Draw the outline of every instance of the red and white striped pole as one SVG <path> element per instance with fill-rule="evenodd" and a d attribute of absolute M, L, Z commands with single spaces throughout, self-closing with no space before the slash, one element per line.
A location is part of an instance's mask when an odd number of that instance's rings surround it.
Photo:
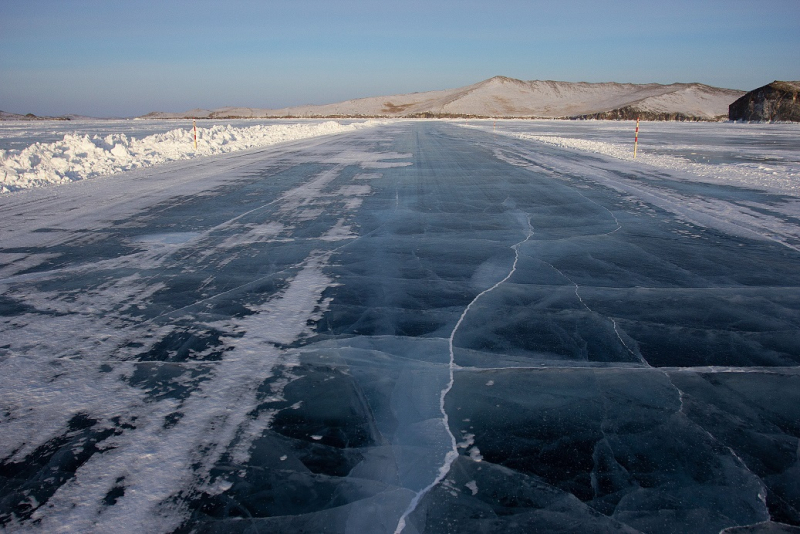
<path fill-rule="evenodd" d="M 196 122 L 193 118 L 194 141 L 194 148 L 196 152 L 197 150 L 197 135 Z"/>
<path fill-rule="evenodd" d="M 639 118 L 637 117 L 635 133 L 634 155 L 633 157 L 635 160 L 637 153 L 638 143 L 639 123 Z"/>

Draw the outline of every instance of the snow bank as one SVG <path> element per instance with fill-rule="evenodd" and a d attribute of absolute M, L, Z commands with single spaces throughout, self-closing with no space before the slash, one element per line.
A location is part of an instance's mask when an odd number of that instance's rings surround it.
<path fill-rule="evenodd" d="M 282 142 L 332 134 L 343 133 L 377 125 L 381 121 L 369 121 L 344 125 L 334 121 L 318 123 L 266 125 L 238 128 L 228 125 L 216 125 L 209 128 L 197 128 L 197 151 L 194 147 L 193 131 L 189 129 L 177 129 L 141 138 L 130 138 L 124 134 L 111 134 L 104 137 L 68 134 L 60 141 L 52 143 L 37 143 L 20 150 L 0 150 L 0 194 L 25 189 L 74 181 L 201 156 L 213 155 L 260 147 Z"/>
<path fill-rule="evenodd" d="M 710 164 L 694 162 L 682 157 L 660 154 L 647 153 L 640 150 L 635 159 L 638 163 L 660 168 L 690 173 L 706 181 L 746 187 L 751 187 L 768 191 L 794 195 L 800 194 L 800 166 L 789 164 L 779 166 L 767 163 L 722 163 Z M 525 140 L 534 141 L 562 148 L 573 149 L 600 154 L 623 160 L 633 161 L 633 143 L 621 144 L 548 135 L 537 135 L 500 131 L 496 133 Z"/>

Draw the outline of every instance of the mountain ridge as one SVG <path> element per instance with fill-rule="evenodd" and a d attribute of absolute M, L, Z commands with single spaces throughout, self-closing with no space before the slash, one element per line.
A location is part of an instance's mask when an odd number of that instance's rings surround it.
<path fill-rule="evenodd" d="M 650 84 L 567 82 L 548 80 L 525 81 L 501 76 L 496 76 L 474 84 L 454 89 L 360 98 L 330 104 L 297 106 L 275 109 L 228 107 L 211 110 L 196 109 L 180 113 L 152 112 L 140 118 L 216 118 L 221 119 L 244 118 L 346 118 L 380 117 L 385 118 L 452 117 L 521 118 L 607 118 L 626 119 L 638 117 L 657 120 L 723 120 L 727 118 L 729 105 L 743 95 L 744 91 L 719 88 L 697 83 Z"/>
<path fill-rule="evenodd" d="M 29 113 L 24 115 L 7 112 L 0 110 L 0 121 L 51 121 L 55 120 L 60 121 L 66 121 L 87 118 L 82 116 L 71 114 L 56 117 L 52 116 L 39 116 Z"/>

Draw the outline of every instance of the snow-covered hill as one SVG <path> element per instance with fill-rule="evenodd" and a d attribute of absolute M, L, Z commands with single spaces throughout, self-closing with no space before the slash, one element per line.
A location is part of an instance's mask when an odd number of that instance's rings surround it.
<path fill-rule="evenodd" d="M 324 105 L 307 105 L 273 110 L 229 107 L 213 110 L 193 110 L 182 113 L 150 113 L 145 118 L 225 118 L 308 117 L 452 117 L 473 116 L 477 117 L 596 118 L 623 119 L 629 118 L 711 120 L 727 117 L 728 105 L 743 95 L 743 91 L 717 88 L 695 83 L 657 84 L 582 83 L 548 81 L 524 81 L 498 76 L 473 85 L 456 89 L 365 98 Z"/>
<path fill-rule="evenodd" d="M 65 115 L 57 117 L 43 116 L 37 116 L 31 113 L 24 115 L 7 112 L 0 110 L 0 121 L 31 121 L 54 120 L 71 120 L 84 118 L 88 119 L 88 117 L 83 117 L 76 115 Z"/>

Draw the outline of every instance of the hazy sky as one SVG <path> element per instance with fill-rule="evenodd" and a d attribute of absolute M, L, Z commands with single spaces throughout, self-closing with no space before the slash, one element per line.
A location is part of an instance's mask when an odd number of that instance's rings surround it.
<path fill-rule="evenodd" d="M 776 80 L 800 80 L 800 0 L 648 0 L 611 2 L 599 0 L 508 1 L 498 0 L 227 0 L 223 1 L 115 0 L 0 0 L 0 111 L 46 115 L 73 113 L 97 116 L 137 116 L 154 110 L 170 111 L 231 106 L 277 108 L 291 105 L 331 103 L 352 98 L 461 87 L 497 75 L 529 80 L 648 82 L 701 82 L 710 85 L 749 90 Z"/>

